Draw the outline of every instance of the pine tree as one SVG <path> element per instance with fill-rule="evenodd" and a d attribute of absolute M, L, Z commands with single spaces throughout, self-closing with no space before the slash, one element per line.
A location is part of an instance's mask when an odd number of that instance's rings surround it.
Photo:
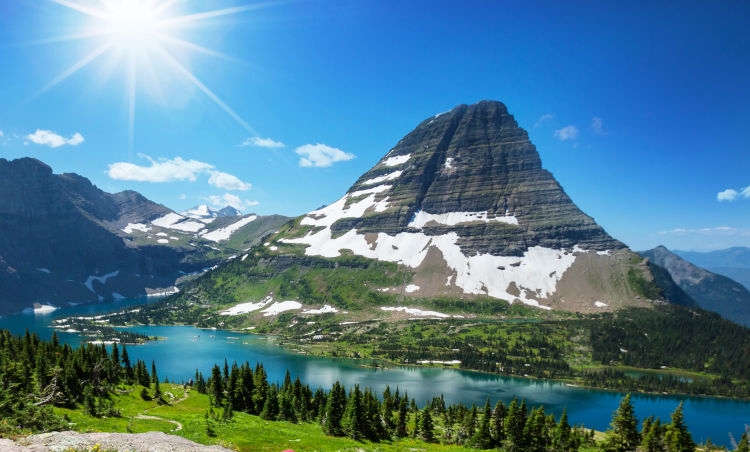
<path fill-rule="evenodd" d="M 499 447 L 506 437 L 505 426 L 505 419 L 507 415 L 507 408 L 502 401 L 498 401 L 493 411 L 491 419 L 491 432 L 494 446 Z"/>
<path fill-rule="evenodd" d="M 479 449 L 489 449 L 493 447 L 493 441 L 490 430 L 490 421 L 492 414 L 490 406 L 489 399 L 487 399 L 483 410 L 483 415 L 478 427 L 473 435 L 472 435 L 467 444 L 471 447 Z"/>
<path fill-rule="evenodd" d="M 618 408 L 614 413 L 611 424 L 611 429 L 607 431 L 606 449 L 610 451 L 622 452 L 635 450 L 640 443 L 640 436 L 637 428 L 638 424 L 631 401 L 631 395 L 627 394 L 622 400 Z"/>
<path fill-rule="evenodd" d="M 518 401 L 514 399 L 509 406 L 508 413 L 505 424 L 508 439 L 512 450 L 521 450 L 524 443 L 523 431 L 526 422 L 525 415 L 525 405 L 519 405 Z"/>
<path fill-rule="evenodd" d="M 260 417 L 265 420 L 276 420 L 278 415 L 279 409 L 278 393 L 275 385 L 270 385 L 270 386 L 263 409 L 260 414 Z"/>
<path fill-rule="evenodd" d="M 642 434 L 641 449 L 645 452 L 660 452 L 664 450 L 663 441 L 663 434 L 661 422 L 658 418 L 654 420 L 653 417 L 645 419 Z"/>
<path fill-rule="evenodd" d="M 334 436 L 344 436 L 344 431 L 342 425 L 342 420 L 344 408 L 346 403 L 344 389 L 337 380 L 334 384 L 329 394 L 326 404 L 324 415 L 321 420 L 324 432 L 329 435 Z"/>
<path fill-rule="evenodd" d="M 684 421 L 683 410 L 683 402 L 681 402 L 671 416 L 671 422 L 666 428 L 665 435 L 665 446 L 669 452 L 686 452 L 695 450 L 695 444 L 691 435 L 688 430 Z"/>
<path fill-rule="evenodd" d="M 533 452 L 544 452 L 546 449 L 549 442 L 546 432 L 546 418 L 543 407 L 532 410 L 531 414 L 528 418 L 524 430 L 524 451 Z"/>
<path fill-rule="evenodd" d="M 407 436 L 407 430 L 408 406 L 406 400 L 402 398 L 399 405 L 397 422 L 395 435 L 399 438 L 403 438 Z"/>
<path fill-rule="evenodd" d="M 365 436 L 366 427 L 364 424 L 364 412 L 362 400 L 362 394 L 360 390 L 359 385 L 355 385 L 347 403 L 342 422 L 345 434 L 350 438 L 359 441 Z"/>
<path fill-rule="evenodd" d="M 224 392 L 223 381 L 220 370 L 217 364 L 212 369 L 212 375 L 210 379 L 211 391 L 211 397 L 213 401 L 213 405 L 218 407 L 223 405 L 224 397 Z"/>
<path fill-rule="evenodd" d="M 122 365 L 123 363 L 126 378 L 129 383 L 134 379 L 133 371 L 127 350 L 125 346 L 123 346 L 121 357 Z"/>
<path fill-rule="evenodd" d="M 288 421 L 293 423 L 297 423 L 297 418 L 289 392 L 282 391 L 279 396 L 279 413 L 278 420 Z"/>
<path fill-rule="evenodd" d="M 422 440 L 426 442 L 431 443 L 435 441 L 434 434 L 434 428 L 431 414 L 429 406 L 426 406 L 422 411 L 419 420 L 419 435 Z"/>
<path fill-rule="evenodd" d="M 571 449 L 571 428 L 568 421 L 567 410 L 564 409 L 559 421 L 556 426 L 552 442 L 552 449 L 558 452 L 563 452 Z"/>

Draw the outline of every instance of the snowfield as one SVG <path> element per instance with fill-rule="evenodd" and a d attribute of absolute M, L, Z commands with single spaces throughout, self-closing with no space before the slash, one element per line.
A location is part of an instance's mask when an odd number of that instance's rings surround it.
<path fill-rule="evenodd" d="M 205 239 L 216 242 L 227 240 L 231 237 L 232 234 L 239 230 L 239 229 L 256 220 L 258 216 L 252 215 L 241 219 L 223 228 L 220 228 L 210 232 L 200 235 Z"/>
<path fill-rule="evenodd" d="M 241 303 L 234 306 L 226 310 L 219 313 L 219 315 L 227 316 L 231 316 L 244 314 L 256 311 L 264 307 L 273 301 L 272 297 L 269 296 L 258 302 L 251 302 Z"/>
<path fill-rule="evenodd" d="M 483 222 L 488 223 L 493 221 L 515 225 L 519 225 L 516 216 L 500 216 L 492 218 L 488 218 L 488 212 L 453 212 L 441 214 L 432 214 L 419 210 L 407 226 L 421 229 L 428 223 L 433 222 L 449 226 L 453 226 L 464 223 L 479 222 Z"/>
<path fill-rule="evenodd" d="M 136 230 L 143 232 L 147 232 L 152 229 L 148 226 L 144 224 L 140 223 L 129 223 L 126 227 L 121 230 L 127 234 L 131 234 Z"/>
<path fill-rule="evenodd" d="M 419 290 L 420 288 L 420 286 L 413 284 L 408 284 L 410 285 L 406 286 L 405 290 L 407 293 L 411 293 Z"/>
<path fill-rule="evenodd" d="M 380 307 L 381 310 L 385 311 L 400 312 L 404 312 L 411 315 L 422 317 L 431 317 L 446 318 L 450 317 L 450 315 L 434 311 L 428 311 L 400 306 L 401 307 Z"/>
<path fill-rule="evenodd" d="M 396 156 L 387 158 L 384 162 L 383 160 L 383 165 L 388 166 L 396 166 L 401 165 L 405 163 L 411 158 L 411 154 L 405 154 L 407 155 Z"/>
<path fill-rule="evenodd" d="M 329 305 L 325 305 L 321 308 L 317 309 L 310 309 L 304 310 L 303 309 L 302 314 L 310 314 L 310 315 L 314 314 L 335 313 L 339 312 L 336 308 Z"/>
<path fill-rule="evenodd" d="M 267 308 L 262 311 L 266 317 L 274 316 L 286 311 L 293 310 L 297 310 L 301 308 L 302 304 L 296 301 L 288 301 L 276 302 Z"/>
<path fill-rule="evenodd" d="M 393 172 L 364 181 L 361 185 L 371 185 L 380 183 L 398 178 L 403 172 L 402 170 L 398 170 Z"/>

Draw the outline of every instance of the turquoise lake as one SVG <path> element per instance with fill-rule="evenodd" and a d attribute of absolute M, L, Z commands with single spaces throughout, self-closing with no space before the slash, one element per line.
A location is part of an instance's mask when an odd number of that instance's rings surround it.
<path fill-rule="evenodd" d="M 328 387 L 337 380 L 348 386 L 358 384 L 382 391 L 386 385 L 405 391 L 420 404 L 435 396 L 444 395 L 447 403 L 456 402 L 483 404 L 488 396 L 493 404 L 499 399 L 508 403 L 515 397 L 526 400 L 530 406 L 544 405 L 546 410 L 559 415 L 565 406 L 572 422 L 605 431 L 623 394 L 570 387 L 560 383 L 506 377 L 447 369 L 402 367 L 379 369 L 361 367 L 355 361 L 305 356 L 288 352 L 263 337 L 220 330 L 207 330 L 181 326 L 149 326 L 129 328 L 128 330 L 166 338 L 141 345 L 127 347 L 131 360 L 156 361 L 159 375 L 174 381 L 182 381 L 194 376 L 196 368 L 208 376 L 214 363 L 223 364 L 225 358 L 230 362 L 262 362 L 271 380 L 283 380 L 286 370 L 312 387 Z M 714 398 L 638 395 L 633 398 L 639 420 L 651 413 L 666 421 L 680 401 L 684 401 L 685 418 L 696 441 L 700 442 L 710 437 L 714 443 L 728 446 L 730 431 L 738 440 L 746 424 L 750 424 L 750 402 Z M 8 329 L 18 334 L 28 329 L 47 339 L 52 335 L 51 320 L 67 315 L 103 313 L 146 302 L 143 298 L 109 303 L 63 308 L 46 315 L 22 314 L 0 318 L 0 329 Z M 76 333 L 58 333 L 61 341 L 75 346 L 82 341 Z"/>

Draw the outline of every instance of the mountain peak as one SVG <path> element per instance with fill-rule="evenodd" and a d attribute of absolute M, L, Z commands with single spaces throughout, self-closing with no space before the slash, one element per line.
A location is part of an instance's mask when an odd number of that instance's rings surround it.
<path fill-rule="evenodd" d="M 196 219 L 207 219 L 231 216 L 239 216 L 243 214 L 240 211 L 233 207 L 229 206 L 217 210 L 212 208 L 206 204 L 201 204 L 181 213 L 183 216 Z"/>
<path fill-rule="evenodd" d="M 280 242 L 306 245 L 305 254 L 326 257 L 336 257 L 346 253 L 402 264 L 415 270 L 415 286 L 421 296 L 464 295 L 482 295 L 535 305 L 588 311 L 632 303 L 634 296 L 624 288 L 602 293 L 602 289 L 582 280 L 593 270 L 603 279 L 624 278 L 633 254 L 625 245 L 609 236 L 595 221 L 576 206 L 549 172 L 544 169 L 535 147 L 502 102 L 484 101 L 472 105 L 460 105 L 447 112 L 427 118 L 389 150 L 379 162 L 357 180 L 341 199 L 302 218 L 298 230 L 290 232 L 290 238 L 281 238 Z"/>

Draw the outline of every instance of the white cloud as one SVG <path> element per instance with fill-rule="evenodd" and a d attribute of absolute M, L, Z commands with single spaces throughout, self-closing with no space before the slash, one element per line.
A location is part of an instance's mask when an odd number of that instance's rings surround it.
<path fill-rule="evenodd" d="M 276 141 L 270 138 L 252 137 L 248 137 L 240 146 L 250 146 L 266 148 L 271 149 L 277 148 L 281 148 L 286 147 L 284 143 L 280 141 Z"/>
<path fill-rule="evenodd" d="M 719 202 L 726 201 L 733 201 L 737 198 L 739 194 L 736 190 L 732 189 L 727 189 L 718 193 L 716 197 Z"/>
<path fill-rule="evenodd" d="M 1 129 L 0 131 L 0 137 L 3 137 L 4 135 L 4 133 Z"/>
<path fill-rule="evenodd" d="M 579 131 L 576 127 L 572 125 L 567 126 L 562 128 L 554 132 L 554 136 L 561 141 L 571 140 L 575 140 L 579 135 Z"/>
<path fill-rule="evenodd" d="M 540 126 L 545 122 L 549 120 L 551 120 L 555 118 L 555 114 L 546 113 L 548 114 L 543 114 L 534 124 L 535 128 Z"/>
<path fill-rule="evenodd" d="M 143 182 L 157 182 L 186 181 L 195 182 L 198 174 L 214 169 L 213 165 L 195 160 L 183 160 L 180 156 L 173 159 L 160 159 L 156 161 L 145 155 L 139 153 L 139 156 L 147 159 L 151 162 L 151 166 L 141 166 L 127 162 L 117 162 L 109 165 L 108 174 L 110 178 L 118 180 L 129 180 Z"/>
<path fill-rule="evenodd" d="M 603 119 L 599 117 L 593 117 L 591 123 L 591 127 L 593 131 L 594 134 L 599 135 L 605 135 L 606 133 L 603 128 Z"/>
<path fill-rule="evenodd" d="M 243 182 L 235 176 L 221 171 L 212 170 L 209 171 L 210 175 L 208 183 L 222 189 L 229 190 L 247 191 L 251 188 L 251 184 Z"/>
<path fill-rule="evenodd" d="M 334 162 L 347 161 L 356 157 L 354 154 L 348 153 L 336 148 L 331 147 L 324 144 L 316 143 L 318 144 L 307 144 L 299 147 L 294 151 L 300 156 L 299 165 L 303 167 L 330 167 Z"/>
<path fill-rule="evenodd" d="M 260 204 L 256 201 L 243 200 L 240 197 L 230 193 L 226 193 L 220 196 L 216 195 L 207 196 L 205 199 L 212 203 L 214 207 L 219 208 L 230 206 L 242 211 L 242 210 Z"/>
<path fill-rule="evenodd" d="M 82 135 L 76 131 L 70 138 L 66 138 L 49 130 L 44 130 L 38 129 L 32 134 L 28 134 L 25 138 L 36 144 L 46 145 L 55 148 L 65 145 L 77 146 L 85 141 Z"/>
<path fill-rule="evenodd" d="M 716 197 L 719 202 L 725 201 L 730 202 L 735 200 L 740 197 L 745 198 L 750 198 L 750 186 L 748 186 L 738 190 L 740 191 L 730 188 L 726 189 L 718 193 Z"/>
<path fill-rule="evenodd" d="M 179 197 L 180 200 L 185 200 L 187 197 L 187 195 L 183 193 L 184 194 L 180 194 Z"/>

